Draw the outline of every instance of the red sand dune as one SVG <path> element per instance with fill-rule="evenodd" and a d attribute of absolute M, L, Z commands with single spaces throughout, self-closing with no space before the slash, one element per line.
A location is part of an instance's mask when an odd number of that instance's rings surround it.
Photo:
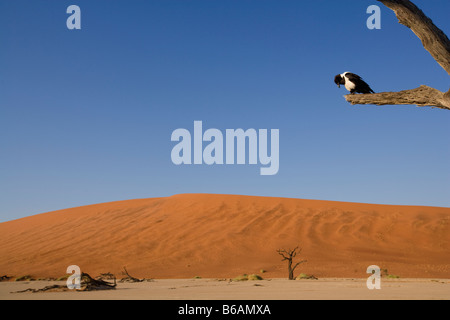
<path fill-rule="evenodd" d="M 369 265 L 377 265 L 400 277 L 450 278 L 450 208 L 380 205 L 296 199 L 229 195 L 184 194 L 170 197 L 132 200 L 93 205 L 40 214 L 21 219 L 0 223 L 0 275 L 46 277 L 58 277 L 64 275 L 68 266 L 74 264 L 93 276 L 108 272 L 115 273 L 120 279 L 124 265 L 132 276 L 151 278 L 190 278 L 194 276 L 228 278 L 244 273 L 260 273 L 261 268 L 267 271 L 262 277 L 273 278 L 287 276 L 287 266 L 275 250 L 282 248 L 292 248 L 299 244 L 303 251 L 295 259 L 307 259 L 307 263 L 301 264 L 296 271 L 323 277 L 367 277 L 366 270 Z"/>

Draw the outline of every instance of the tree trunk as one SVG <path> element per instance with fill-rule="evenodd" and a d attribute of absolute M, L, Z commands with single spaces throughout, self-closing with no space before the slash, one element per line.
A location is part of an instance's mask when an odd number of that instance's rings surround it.
<path fill-rule="evenodd" d="M 293 280 L 294 278 L 294 271 L 292 267 L 292 260 L 291 258 L 288 262 L 289 279 L 289 280 Z"/>

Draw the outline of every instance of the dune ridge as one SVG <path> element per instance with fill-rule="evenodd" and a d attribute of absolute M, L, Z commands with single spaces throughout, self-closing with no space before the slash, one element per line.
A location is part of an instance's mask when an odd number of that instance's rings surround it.
<path fill-rule="evenodd" d="M 253 196 L 202 194 L 182 194 L 169 197 L 118 201 L 49 212 L 11 221 L 0 223 L 0 275 L 20 276 L 28 274 L 34 277 L 58 277 L 64 275 L 68 266 L 74 264 L 93 276 L 110 271 L 120 278 L 124 265 L 134 277 L 157 278 L 190 278 L 197 276 L 208 278 L 231 278 L 243 273 L 259 273 L 263 268 L 266 272 L 263 277 L 274 278 L 287 277 L 286 265 L 275 250 L 282 248 L 293 248 L 298 245 L 303 249 L 297 258 L 308 260 L 295 271 L 322 277 L 340 277 L 365 278 L 367 266 L 375 264 L 400 277 L 429 278 L 450 278 L 450 208 L 411 206 L 400 206 Z"/>

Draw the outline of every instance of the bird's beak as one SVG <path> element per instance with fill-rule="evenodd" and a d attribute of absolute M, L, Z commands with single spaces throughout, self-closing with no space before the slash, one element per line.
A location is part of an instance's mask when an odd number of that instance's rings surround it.
<path fill-rule="evenodd" d="M 340 84 L 338 84 L 338 88 L 340 88 Z"/>

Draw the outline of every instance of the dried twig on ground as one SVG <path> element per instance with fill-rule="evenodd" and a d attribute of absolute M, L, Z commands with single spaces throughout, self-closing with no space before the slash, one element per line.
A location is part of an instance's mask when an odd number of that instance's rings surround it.
<path fill-rule="evenodd" d="M 82 273 L 81 278 L 81 288 L 74 291 L 85 291 L 106 290 L 110 290 L 115 289 L 117 285 L 115 277 L 114 278 L 114 283 L 107 282 L 102 280 L 93 279 L 90 275 L 86 273 Z M 11 293 L 19 293 L 30 292 L 34 293 L 41 292 L 56 292 L 73 291 L 66 286 L 68 285 L 50 285 L 43 288 L 38 289 L 34 289 L 30 288 L 24 290 L 13 292 Z"/>
<path fill-rule="evenodd" d="M 144 280 L 138 279 L 136 278 L 131 276 L 128 272 L 125 267 L 124 268 L 123 266 L 124 272 L 122 273 L 126 275 L 127 276 L 123 278 L 118 282 L 141 282 Z"/>
<path fill-rule="evenodd" d="M 12 278 L 11 276 L 3 275 L 4 276 L 0 276 L 0 282 L 5 281 L 7 281 Z"/>
<path fill-rule="evenodd" d="M 102 280 L 98 280 L 94 279 L 91 277 L 86 273 L 82 273 L 82 282 L 81 287 L 82 285 L 82 291 L 103 290 L 115 289 L 116 285 L 117 287 L 115 276 L 114 279 L 114 283 L 112 284 L 108 282 Z M 84 285 L 84 290 L 83 288 Z"/>

